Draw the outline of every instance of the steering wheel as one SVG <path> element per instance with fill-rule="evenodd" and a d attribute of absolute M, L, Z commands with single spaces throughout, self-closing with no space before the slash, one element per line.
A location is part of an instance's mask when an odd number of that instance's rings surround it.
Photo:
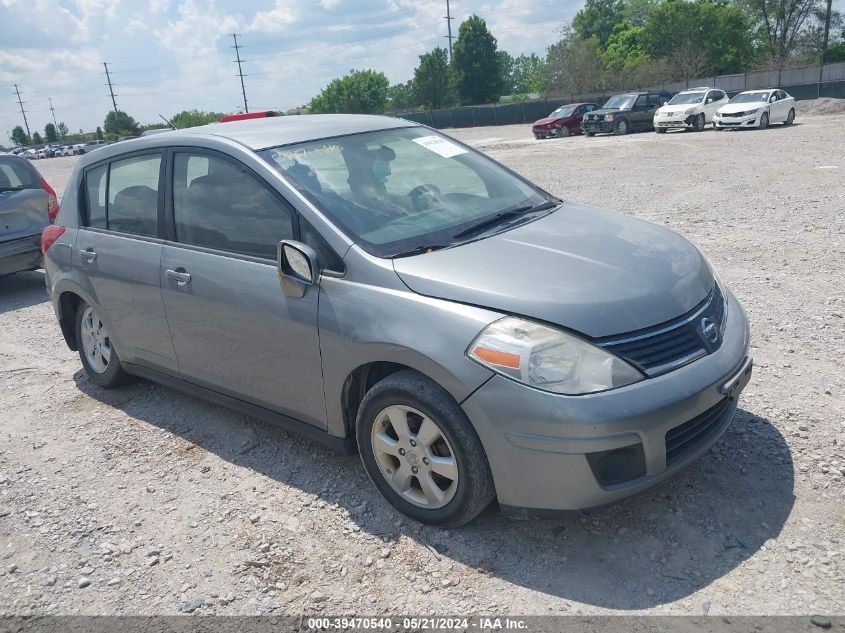
<path fill-rule="evenodd" d="M 410 191 L 408 195 L 416 211 L 423 211 L 429 208 L 432 199 L 440 196 L 441 192 L 439 188 L 432 184 L 424 184 L 416 187 Z"/>

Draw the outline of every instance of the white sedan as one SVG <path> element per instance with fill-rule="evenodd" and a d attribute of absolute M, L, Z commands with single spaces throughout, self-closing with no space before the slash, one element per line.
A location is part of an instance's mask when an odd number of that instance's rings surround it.
<path fill-rule="evenodd" d="M 767 89 L 742 92 L 733 97 L 728 104 L 720 108 L 714 118 L 714 129 L 719 130 L 733 128 L 745 128 L 750 127 L 765 128 L 771 123 L 783 123 L 790 126 L 795 120 L 795 98 L 780 89 Z"/>
<path fill-rule="evenodd" d="M 653 123 L 656 133 L 664 133 L 670 129 L 690 129 L 696 131 L 702 131 L 706 124 L 712 122 L 716 111 L 722 106 L 728 104 L 729 100 L 725 92 L 719 89 L 706 87 L 687 89 L 675 95 L 669 102 L 658 109 L 655 113 Z"/>

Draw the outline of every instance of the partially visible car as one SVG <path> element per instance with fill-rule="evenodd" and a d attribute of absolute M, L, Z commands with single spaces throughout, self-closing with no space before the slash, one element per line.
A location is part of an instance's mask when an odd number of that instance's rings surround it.
<path fill-rule="evenodd" d="M 582 133 L 581 122 L 585 113 L 600 109 L 600 105 L 593 103 L 575 103 L 561 106 L 544 118 L 538 120 L 533 123 L 532 130 L 536 139 L 540 139 L 552 137 L 565 137 Z"/>
<path fill-rule="evenodd" d="M 38 268 L 43 263 L 40 247 L 41 234 L 44 228 L 53 222 L 59 210 L 59 203 L 55 192 L 31 163 L 21 157 L 3 154 L 0 158 L 0 275 Z"/>
<path fill-rule="evenodd" d="M 65 145 L 61 147 L 61 149 L 59 155 L 65 157 L 74 155 L 74 152 L 73 145 Z"/>
<path fill-rule="evenodd" d="M 706 86 L 681 91 L 655 112 L 653 123 L 656 133 L 664 133 L 671 129 L 680 129 L 696 131 L 702 131 L 708 123 L 712 123 L 716 112 L 721 106 L 726 105 L 729 101 L 727 94 L 722 90 Z"/>
<path fill-rule="evenodd" d="M 593 136 L 598 133 L 608 133 L 618 135 L 624 135 L 633 131 L 653 130 L 654 112 L 671 98 L 671 94 L 667 92 L 644 91 L 616 95 L 610 98 L 602 108 L 593 111 L 585 115 L 582 121 L 582 128 L 587 136 Z"/>
<path fill-rule="evenodd" d="M 34 160 L 36 157 L 37 151 L 34 149 L 30 148 L 21 153 L 20 155 L 29 160 Z"/>
<path fill-rule="evenodd" d="M 108 145 L 108 142 L 104 140 L 94 140 L 85 143 L 80 147 L 77 153 L 81 155 L 85 154 L 100 148 Z"/>
<path fill-rule="evenodd" d="M 762 129 L 766 128 L 771 123 L 783 123 L 790 126 L 795 120 L 795 99 L 783 90 L 777 89 L 766 89 L 741 92 L 732 98 L 729 103 L 718 109 L 714 118 L 714 129 L 719 130 L 732 128 L 755 127 Z"/>
<path fill-rule="evenodd" d="M 220 123 L 235 121 L 271 117 L 278 116 L 277 112 L 270 110 L 264 111 L 256 111 L 252 112 L 231 114 L 223 116 L 219 121 Z"/>

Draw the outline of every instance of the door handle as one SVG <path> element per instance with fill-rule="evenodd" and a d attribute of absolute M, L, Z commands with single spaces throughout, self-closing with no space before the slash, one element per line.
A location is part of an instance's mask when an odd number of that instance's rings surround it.
<path fill-rule="evenodd" d="M 88 263 L 92 263 L 96 260 L 97 254 L 96 252 L 90 249 L 83 249 L 79 251 L 79 253 L 83 260 Z"/>
<path fill-rule="evenodd" d="M 166 277 L 170 279 L 174 280 L 180 285 L 185 285 L 191 281 L 191 276 L 188 272 L 183 272 L 171 269 L 167 269 L 165 272 Z"/>

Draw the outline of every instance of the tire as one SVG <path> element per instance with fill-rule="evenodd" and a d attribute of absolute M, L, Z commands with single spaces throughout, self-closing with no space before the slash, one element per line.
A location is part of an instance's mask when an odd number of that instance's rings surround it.
<path fill-rule="evenodd" d="M 769 116 L 767 112 L 765 112 L 761 114 L 761 116 L 759 126 L 758 125 L 759 129 L 764 129 L 768 127 L 769 123 Z"/>
<path fill-rule="evenodd" d="M 571 133 L 569 127 L 565 126 L 558 129 L 557 136 L 560 137 L 569 137 Z"/>
<path fill-rule="evenodd" d="M 627 119 L 621 119 L 616 122 L 614 129 L 614 135 L 626 135 L 629 131 L 629 125 Z"/>
<path fill-rule="evenodd" d="M 75 318 L 75 332 L 80 359 L 90 381 L 101 387 L 112 388 L 126 384 L 132 381 L 132 377 L 125 372 L 116 351 L 111 345 L 110 338 L 107 331 L 97 315 L 96 310 L 83 301 L 80 301 Z M 85 339 L 96 339 L 92 342 Z M 91 349 L 98 350 L 92 353 Z"/>
<path fill-rule="evenodd" d="M 703 131 L 705 126 L 705 117 L 704 113 L 699 113 L 695 118 L 693 124 L 692 130 L 696 132 Z"/>
<path fill-rule="evenodd" d="M 795 111 L 794 109 L 790 109 L 787 118 L 784 123 L 788 126 L 793 124 L 794 123 L 795 115 Z"/>
<path fill-rule="evenodd" d="M 667 129 L 665 128 L 655 128 L 655 132 L 659 134 L 665 134 L 667 131 Z"/>
<path fill-rule="evenodd" d="M 414 370 L 403 370 L 387 377 L 371 388 L 362 401 L 356 420 L 356 437 L 362 462 L 370 480 L 391 505 L 405 515 L 421 523 L 444 528 L 462 526 L 478 516 L 494 500 L 495 492 L 492 476 L 483 447 L 474 429 L 461 408 L 443 388 Z M 440 469 L 444 476 L 432 469 L 436 457 L 440 460 Z M 437 439 L 425 441 L 422 436 Z"/>
<path fill-rule="evenodd" d="M 593 137 L 595 134 L 595 132 L 585 132 L 585 136 L 588 137 Z"/>

